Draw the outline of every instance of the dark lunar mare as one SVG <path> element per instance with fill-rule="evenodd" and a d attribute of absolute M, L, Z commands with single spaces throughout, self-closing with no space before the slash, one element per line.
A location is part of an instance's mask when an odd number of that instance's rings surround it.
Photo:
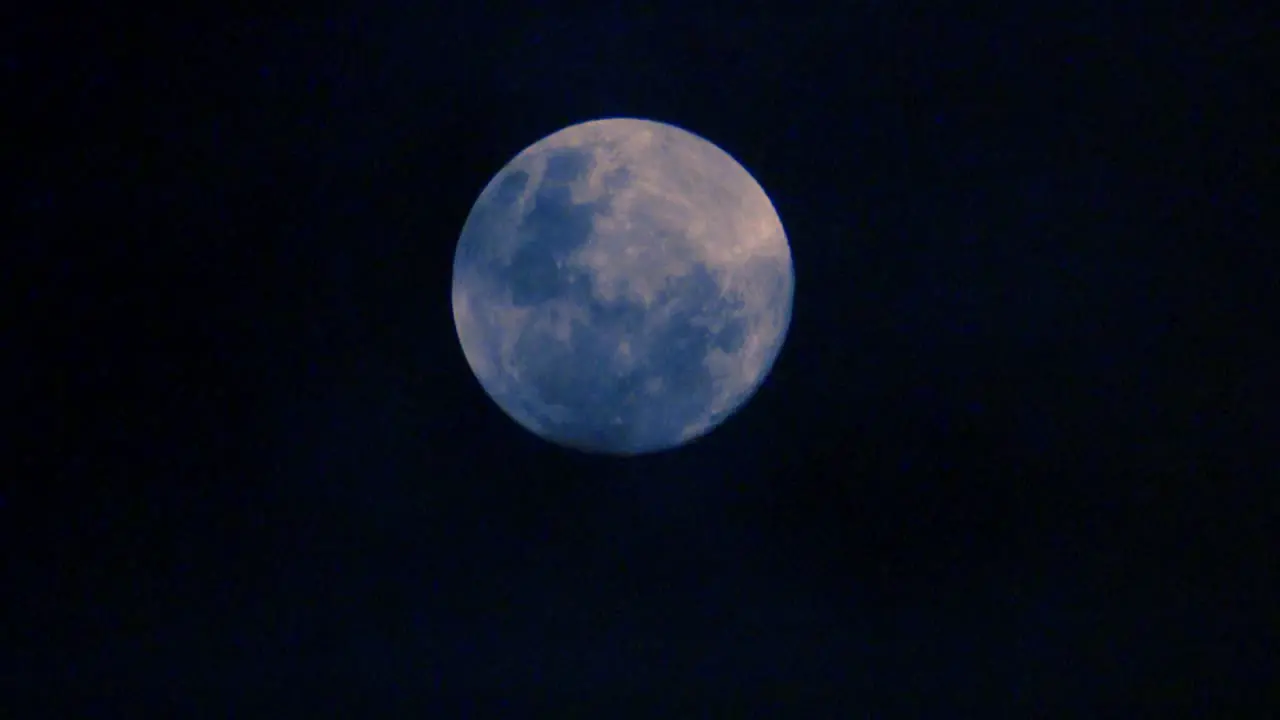
<path fill-rule="evenodd" d="M 704 360 L 713 347 L 731 353 L 741 348 L 747 330 L 745 320 L 736 316 L 737 303 L 721 297 L 719 285 L 710 271 L 698 264 L 688 276 L 671 279 L 651 308 L 623 301 L 605 302 L 596 297 L 590 272 L 568 269 L 562 262 L 590 241 L 595 214 L 609 212 L 607 197 L 592 203 L 574 204 L 567 185 L 591 170 L 591 155 L 573 150 L 555 152 L 549 159 L 542 183 L 535 193 L 536 205 L 518 227 L 519 246 L 509 265 L 485 268 L 498 287 L 510 287 L 517 306 L 536 306 L 555 298 L 587 311 L 589 322 L 574 321 L 571 341 L 562 343 L 549 329 L 527 326 L 516 342 L 513 355 L 526 387 L 511 391 L 516 397 L 500 397 L 498 401 L 535 417 L 549 437 L 566 445 L 612 452 L 641 452 L 677 445 L 683 427 L 700 419 L 716 393 Z M 518 197 L 529 177 L 518 170 L 501 179 L 488 212 L 500 213 Z M 670 310 L 670 321 L 644 336 L 638 335 L 647 315 L 664 306 Z M 631 370 L 620 370 L 618 349 L 625 338 L 637 363 Z M 486 243 L 494 226 L 479 216 L 474 240 Z M 698 319 L 729 319 L 717 333 L 693 323 Z M 626 172 L 614 172 L 607 179 L 607 186 L 615 190 L 630 180 Z M 558 405 L 568 411 L 561 420 L 550 418 L 544 405 Z M 662 385 L 656 393 L 647 392 L 646 382 L 660 378 Z"/>
<path fill-rule="evenodd" d="M 548 433 L 565 444 L 591 449 L 638 452 L 675 445 L 683 428 L 699 419 L 713 401 L 715 389 L 704 361 L 712 347 L 731 353 L 740 349 L 746 332 L 745 321 L 734 317 L 717 333 L 695 324 L 697 318 L 719 318 L 733 311 L 733 303 L 720 297 L 717 282 L 705 268 L 697 265 L 690 275 L 671 281 L 654 306 L 669 305 L 674 311 L 666 324 L 640 337 L 631 329 L 642 326 L 644 316 L 653 310 L 631 303 L 603 303 L 593 297 L 589 281 L 573 284 L 564 299 L 588 311 L 589 322 L 574 322 L 571 340 L 565 344 L 545 330 L 528 327 L 516 343 L 515 356 L 530 386 L 542 402 L 567 408 L 570 417 L 557 423 L 543 417 Z M 617 359 L 622 340 L 627 339 L 637 363 L 629 370 L 621 369 Z M 663 383 L 658 391 L 650 394 L 645 383 L 658 378 Z"/>
<path fill-rule="evenodd" d="M 561 271 L 560 265 L 590 240 L 593 229 L 593 218 L 596 213 L 607 209 L 607 200 L 578 204 L 573 203 L 569 183 L 590 172 L 594 160 L 588 152 L 562 151 L 549 156 L 542 181 L 535 193 L 535 206 L 524 218 L 517 231 L 518 248 L 510 264 L 503 272 L 503 284 L 512 289 L 512 302 L 518 306 L 529 306 L 562 296 L 578 279 Z"/>

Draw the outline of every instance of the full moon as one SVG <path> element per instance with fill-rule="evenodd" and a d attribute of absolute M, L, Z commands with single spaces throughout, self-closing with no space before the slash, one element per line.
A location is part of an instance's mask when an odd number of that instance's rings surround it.
<path fill-rule="evenodd" d="M 675 448 L 709 432 L 744 405 L 767 376 L 781 348 L 790 321 L 794 288 L 793 264 L 783 226 L 765 191 L 737 161 L 707 140 L 677 127 L 649 120 L 614 118 L 573 125 L 537 141 L 510 160 L 481 192 L 462 229 L 454 260 L 452 304 L 456 328 L 467 362 L 488 395 L 519 425 L 553 443 L 587 452 L 633 456 Z"/>

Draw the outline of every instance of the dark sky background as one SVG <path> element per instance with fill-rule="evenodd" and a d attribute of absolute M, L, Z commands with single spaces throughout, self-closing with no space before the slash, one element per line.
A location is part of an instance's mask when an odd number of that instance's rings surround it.
<path fill-rule="evenodd" d="M 286 10 L 69 14 L 7 11 L 0 49 L 0 112 L 19 121 L 0 144 L 16 226 L 1 272 L 19 319 L 4 330 L 12 424 L 0 495 L 0 716 L 55 717 L 54 705 L 129 718 L 228 707 L 255 716 L 307 708 L 358 717 L 532 714 L 539 703 L 599 718 L 718 709 L 722 716 L 961 717 L 977 708 L 1017 707 L 1018 716 L 1194 706 L 1220 718 L 1260 709 L 1276 669 L 1275 582 L 1277 401 L 1274 234 L 1262 231 L 1278 179 L 1274 13 L 1115 3 L 843 3 L 818 13 L 790 3 L 599 5 L 592 11 L 457 3 L 319 3 Z M 677 452 L 625 461 L 574 454 L 529 436 L 485 397 L 458 347 L 448 298 L 453 251 L 471 202 L 511 155 L 562 126 L 603 116 L 640 116 L 684 126 L 738 157 L 770 194 L 791 239 L 797 281 L 792 329 L 771 377 L 748 406 L 712 434 Z"/>

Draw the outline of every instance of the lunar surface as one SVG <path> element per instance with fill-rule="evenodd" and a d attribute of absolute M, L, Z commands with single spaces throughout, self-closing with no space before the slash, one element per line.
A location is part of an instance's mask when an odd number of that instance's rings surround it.
<path fill-rule="evenodd" d="M 455 256 L 452 303 L 457 332 L 468 363 L 488 395 L 517 423 L 550 442 L 590 452 L 630 456 L 674 448 L 705 434 L 741 407 L 762 383 L 779 352 L 790 321 L 794 283 L 791 256 L 782 224 L 766 193 L 740 164 L 709 141 L 670 125 L 638 119 L 604 119 L 568 127 L 538 141 L 511 160 L 484 189 L 464 225 Z"/>

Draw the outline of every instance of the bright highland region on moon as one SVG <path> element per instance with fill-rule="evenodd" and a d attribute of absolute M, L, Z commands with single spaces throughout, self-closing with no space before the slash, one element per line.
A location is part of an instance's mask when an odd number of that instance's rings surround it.
<path fill-rule="evenodd" d="M 523 427 L 554 443 L 591 452 L 627 455 L 671 449 L 706 433 L 740 407 L 763 381 L 779 351 L 790 320 L 794 282 L 790 252 L 781 222 L 764 191 L 740 164 L 708 141 L 670 125 L 635 119 L 604 119 L 568 127 L 533 144 L 510 161 L 483 190 L 464 226 L 455 256 L 452 301 L 457 332 L 470 367 L 493 400 Z"/>

